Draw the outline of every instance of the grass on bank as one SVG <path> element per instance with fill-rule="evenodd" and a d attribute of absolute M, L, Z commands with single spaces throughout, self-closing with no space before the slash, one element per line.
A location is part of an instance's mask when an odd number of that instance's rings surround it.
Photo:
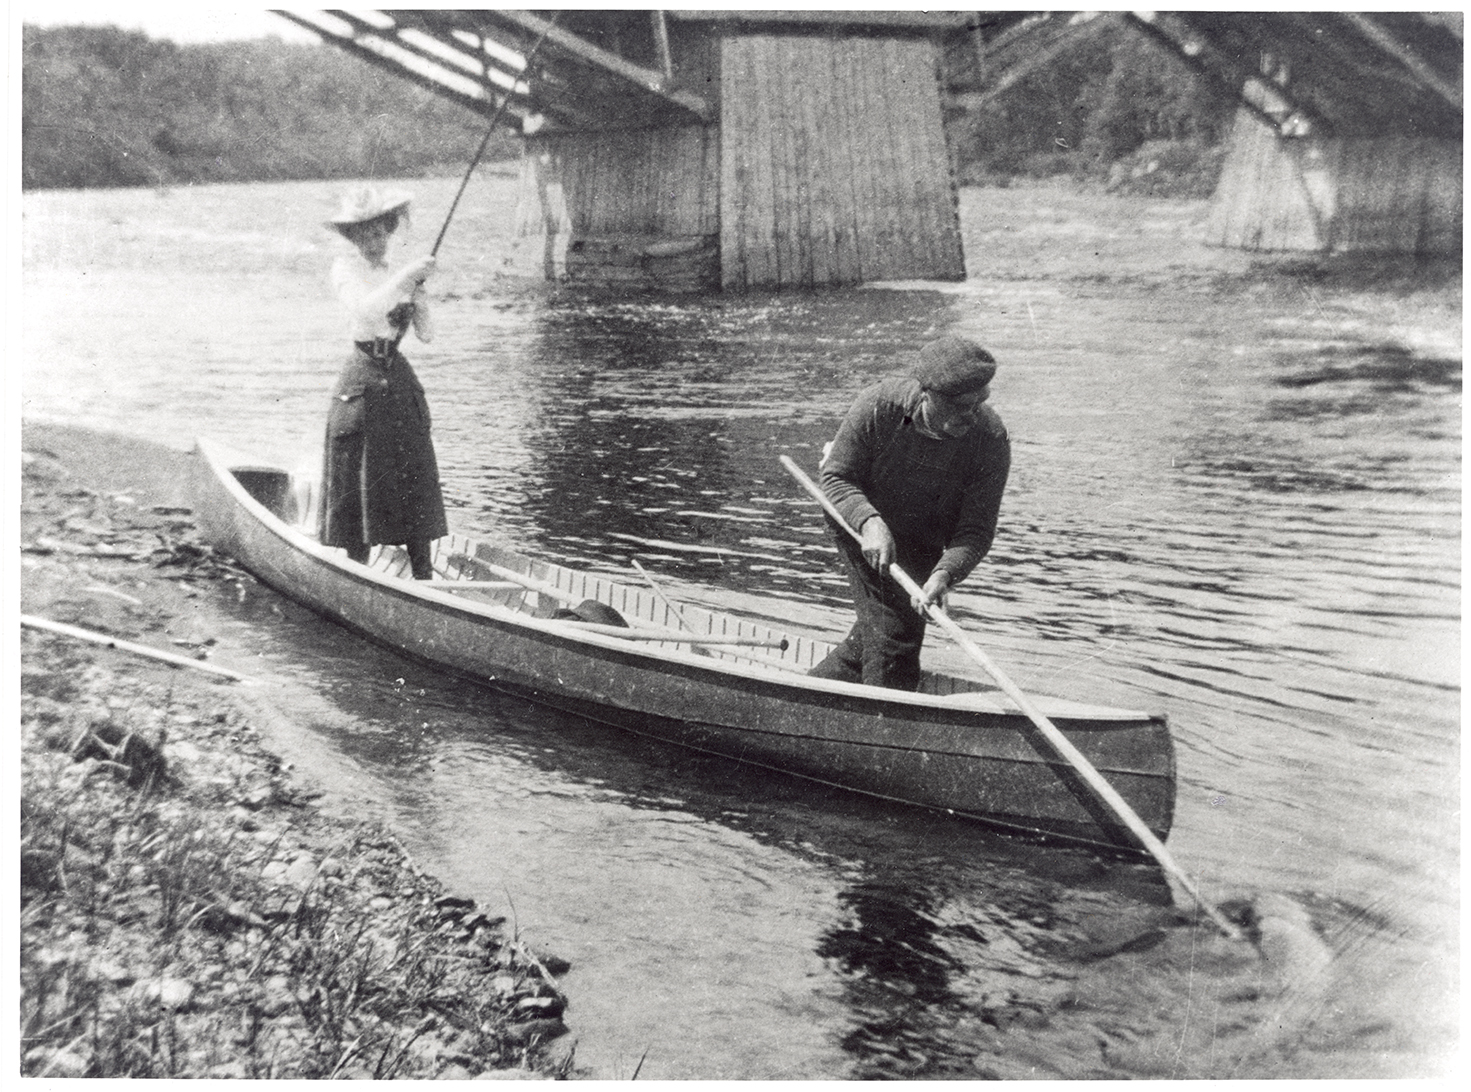
<path fill-rule="evenodd" d="M 21 954 L 22 1075 L 40 1077 L 422 1078 L 538 1068 L 565 1076 L 572 1054 L 550 1058 L 543 1048 L 561 1032 L 562 998 L 543 964 L 470 900 L 447 896 L 383 833 L 329 821 L 296 799 L 276 762 L 255 747 L 255 734 L 236 708 L 211 703 L 209 683 L 180 690 L 94 663 L 89 655 L 49 637 L 27 638 L 22 685 Z"/>

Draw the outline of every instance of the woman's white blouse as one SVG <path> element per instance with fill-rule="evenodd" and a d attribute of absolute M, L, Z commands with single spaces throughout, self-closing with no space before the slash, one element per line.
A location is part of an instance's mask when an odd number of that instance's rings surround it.
<path fill-rule="evenodd" d="M 331 281 L 334 293 L 348 311 L 351 339 L 356 342 L 396 336 L 387 314 L 399 303 L 410 302 L 414 305 L 412 324 L 419 341 L 430 342 L 433 333 L 427 299 L 422 283 L 415 285 L 412 265 L 390 273 L 386 265 L 373 265 L 358 252 L 336 258 L 331 269 Z"/>

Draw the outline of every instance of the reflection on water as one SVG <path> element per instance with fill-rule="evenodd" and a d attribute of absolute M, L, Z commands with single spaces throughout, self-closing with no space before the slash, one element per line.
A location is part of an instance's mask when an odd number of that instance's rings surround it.
<path fill-rule="evenodd" d="M 221 604 L 222 650 L 268 667 L 276 706 L 313 731 L 278 740 L 350 805 L 385 817 L 452 886 L 512 912 L 525 933 L 573 961 L 567 985 L 580 1060 L 598 1077 L 642 1077 L 1405 1076 L 1438 1073 L 1455 1038 L 1460 505 L 1460 269 L 1381 260 L 1273 263 L 1197 245 L 1204 206 L 1032 191 L 963 191 L 969 281 L 804 295 L 621 299 L 498 278 L 514 196 L 501 180 L 476 180 L 434 278 L 440 338 L 410 354 L 429 394 L 452 526 L 458 531 L 626 577 L 636 558 L 676 597 L 835 635 L 848 626 L 846 593 L 816 511 L 778 467 L 781 452 L 810 468 L 853 394 L 939 332 L 974 335 L 1001 359 L 994 400 L 1013 437 L 1014 467 L 994 553 L 955 597 L 955 613 L 1025 689 L 1170 714 L 1182 767 L 1172 851 L 1215 897 L 1279 894 L 1304 909 L 1335 955 L 1328 982 L 1262 983 L 1260 962 L 1172 917 L 1156 871 L 1011 841 L 967 824 L 892 808 L 669 749 L 460 685 L 366 645 L 264 592 Z M 131 431 L 183 446 L 198 431 L 292 464 L 314 462 L 341 333 L 323 285 L 332 187 L 302 184 L 26 195 L 23 407 L 28 414 Z M 421 183 L 423 208 L 445 207 L 457 179 Z M 972 669 L 937 637 L 925 654 L 936 665 Z"/>
<path fill-rule="evenodd" d="M 950 998 L 949 974 L 961 965 L 934 941 L 938 926 L 931 909 L 932 899 L 925 893 L 866 883 L 840 893 L 838 903 L 850 916 L 841 926 L 828 930 L 819 942 L 816 954 L 835 961 L 838 970 L 872 987 L 896 991 L 923 1003 L 936 1003 Z M 965 926 L 970 935 L 984 944 L 984 939 L 973 926 Z"/>

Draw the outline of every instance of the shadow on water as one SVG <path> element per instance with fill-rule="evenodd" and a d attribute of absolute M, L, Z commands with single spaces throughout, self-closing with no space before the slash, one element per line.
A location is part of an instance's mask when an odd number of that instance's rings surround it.
<path fill-rule="evenodd" d="M 1373 292 L 1377 294 L 1402 294 L 1432 292 L 1448 288 L 1459 288 L 1463 275 L 1463 265 L 1460 257 L 1440 257 L 1417 255 L 1385 255 L 1344 252 L 1332 254 L 1307 256 L 1293 255 L 1252 261 L 1244 280 L 1306 285 L 1326 291 L 1343 292 Z"/>
<path fill-rule="evenodd" d="M 1375 394 L 1420 393 L 1427 390 L 1461 391 L 1462 385 L 1462 360 L 1418 356 L 1404 346 L 1387 344 L 1383 345 L 1349 345 L 1320 349 L 1313 354 L 1314 360 L 1302 361 L 1307 370 L 1275 376 L 1274 385 L 1290 389 L 1307 388 L 1327 384 L 1362 384 Z M 1297 357 L 1284 355 L 1281 362 L 1288 367 L 1294 367 Z"/>

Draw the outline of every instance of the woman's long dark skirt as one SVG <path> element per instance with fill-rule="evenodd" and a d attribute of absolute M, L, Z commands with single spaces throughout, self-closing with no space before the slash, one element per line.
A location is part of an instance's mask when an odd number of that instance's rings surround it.
<path fill-rule="evenodd" d="M 402 544 L 431 541 L 448 533 L 430 427 L 431 419 L 423 389 L 407 360 L 397 351 L 380 360 L 355 347 L 335 386 L 326 429 L 319 526 L 320 540 L 324 545 L 358 549 L 376 544 Z"/>

